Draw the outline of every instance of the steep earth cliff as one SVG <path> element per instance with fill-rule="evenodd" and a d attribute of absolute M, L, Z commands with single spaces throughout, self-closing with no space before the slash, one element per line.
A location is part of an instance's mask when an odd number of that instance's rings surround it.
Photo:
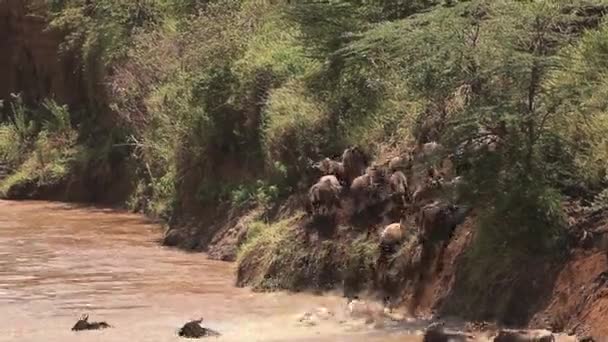
<path fill-rule="evenodd" d="M 0 4 L 0 66 L 0 99 L 9 99 L 11 93 L 22 93 L 28 103 L 39 103 L 46 98 L 55 98 L 58 102 L 67 104 L 71 107 L 76 107 L 82 103 L 84 96 L 81 86 L 81 73 L 74 57 L 70 55 L 59 53 L 64 33 L 47 30 L 48 20 L 45 1 L 2 0 Z"/>

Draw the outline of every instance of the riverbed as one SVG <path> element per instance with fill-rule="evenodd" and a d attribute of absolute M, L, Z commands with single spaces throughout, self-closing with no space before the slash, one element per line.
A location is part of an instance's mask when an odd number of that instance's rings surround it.
<path fill-rule="evenodd" d="M 346 300 L 338 295 L 293 294 L 284 292 L 258 293 L 234 286 L 234 264 L 209 260 L 204 254 L 185 252 L 160 246 L 158 242 L 162 235 L 162 227 L 144 217 L 119 210 L 72 204 L 32 201 L 17 202 L 0 201 L 0 320 L 0 341 L 43 341 L 48 342 L 85 341 L 179 341 L 177 330 L 185 321 L 203 317 L 204 325 L 223 333 L 216 341 L 420 341 L 421 337 L 410 335 L 402 329 L 380 329 L 367 325 L 346 324 Z M 105 320 L 114 328 L 99 331 L 73 332 L 69 329 L 81 315 L 90 314 L 90 320 Z M 296 318 L 303 313 L 323 306 L 336 314 L 334 318 L 320 321 L 314 326 L 302 326 Z"/>

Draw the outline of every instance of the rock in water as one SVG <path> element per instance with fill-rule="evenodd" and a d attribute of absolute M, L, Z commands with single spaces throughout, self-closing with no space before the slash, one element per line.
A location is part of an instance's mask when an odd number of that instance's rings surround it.
<path fill-rule="evenodd" d="M 192 338 L 215 337 L 220 336 L 220 333 L 211 329 L 203 327 L 199 324 L 203 321 L 203 318 L 198 320 L 194 320 L 187 323 L 179 330 L 178 335 L 181 337 Z"/>
<path fill-rule="evenodd" d="M 101 321 L 103 322 L 88 322 L 88 318 L 89 318 L 88 314 L 86 314 L 82 316 L 72 328 L 71 330 L 73 331 L 92 330 L 97 330 L 102 329 L 109 328 L 111 327 L 108 323 Z"/>

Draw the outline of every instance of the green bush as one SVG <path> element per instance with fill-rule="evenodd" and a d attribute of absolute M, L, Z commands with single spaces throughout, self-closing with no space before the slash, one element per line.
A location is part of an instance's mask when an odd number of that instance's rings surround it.
<path fill-rule="evenodd" d="M 81 148 L 77 144 L 78 133 L 71 125 L 70 114 L 66 106 L 60 106 L 51 100 L 45 100 L 43 108 L 28 114 L 33 117 L 47 117 L 47 119 L 41 122 L 42 130 L 36 131 L 32 122 L 27 119 L 28 111 L 18 98 L 13 108 L 13 120 L 1 128 L 2 138 L 0 142 L 0 150 L 4 159 L 12 167 L 13 171 L 8 177 L 0 182 L 0 196 L 7 197 L 15 195 L 20 196 L 25 194 L 14 194 L 14 190 L 19 192 L 22 187 L 33 185 L 39 188 L 52 186 L 65 181 L 70 174 Z M 10 148 L 8 143 L 10 138 L 14 139 Z"/>
<path fill-rule="evenodd" d="M 271 168 L 278 165 L 285 166 L 288 183 L 295 184 L 310 166 L 310 160 L 318 158 L 331 149 L 332 145 L 336 144 L 329 135 L 329 130 L 326 109 L 307 93 L 301 82 L 291 82 L 280 88 L 273 91 L 270 95 L 265 113 L 265 125 L 263 133 L 267 165 Z"/>

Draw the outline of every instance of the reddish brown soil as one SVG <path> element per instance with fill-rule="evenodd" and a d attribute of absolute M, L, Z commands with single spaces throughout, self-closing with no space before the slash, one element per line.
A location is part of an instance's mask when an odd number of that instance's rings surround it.
<path fill-rule="evenodd" d="M 547 306 L 535 315 L 531 324 L 536 325 L 549 324 L 554 330 L 574 331 L 579 335 L 608 336 L 608 277 L 605 273 L 608 269 L 608 264 L 605 254 L 598 251 L 585 251 L 579 250 L 574 252 L 571 258 L 564 266 L 557 278 L 553 288 L 548 290 L 551 298 Z"/>
<path fill-rule="evenodd" d="M 429 265 L 423 269 L 423 281 L 417 286 L 422 289 L 416 299 L 417 303 L 417 312 L 424 314 L 430 314 L 433 309 L 440 305 L 446 295 L 451 291 L 462 255 L 470 244 L 473 234 L 474 222 L 474 218 L 470 218 L 457 228 L 453 237 L 443 252 L 438 251 L 435 258 L 431 260 Z"/>

